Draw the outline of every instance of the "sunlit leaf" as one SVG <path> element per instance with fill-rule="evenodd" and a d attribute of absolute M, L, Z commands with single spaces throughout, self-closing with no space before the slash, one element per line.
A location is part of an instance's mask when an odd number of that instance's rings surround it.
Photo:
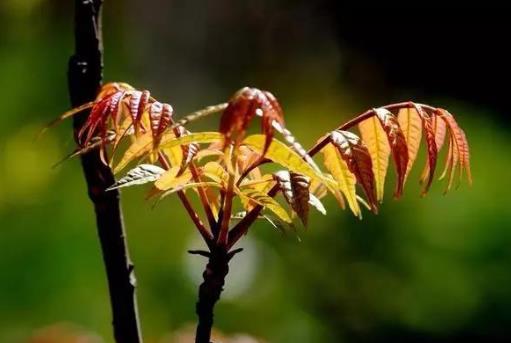
<path fill-rule="evenodd" d="M 137 90 L 131 94 L 131 95 L 129 99 L 129 109 L 133 124 L 136 132 L 138 133 L 138 126 L 134 124 L 139 120 L 136 118 L 139 116 L 138 114 L 141 100 L 142 96 L 142 92 Z"/>
<path fill-rule="evenodd" d="M 162 138 L 160 145 L 161 149 L 170 148 L 175 146 L 186 145 L 191 143 L 195 143 L 199 144 L 204 143 L 211 143 L 222 139 L 222 135 L 217 132 L 202 132 L 198 133 L 193 133 L 178 138 L 177 139 L 173 133 L 166 133 Z M 120 162 L 115 166 L 114 171 L 116 173 L 125 168 L 130 162 L 147 154 L 152 149 L 152 137 L 150 133 L 146 133 L 135 141 L 126 151 Z"/>
<path fill-rule="evenodd" d="M 469 185 L 472 185 L 472 176 L 470 164 L 470 154 L 468 140 L 467 140 L 465 132 L 460 128 L 461 136 L 462 134 L 463 143 L 464 143 L 462 148 L 464 157 L 462 163 L 467 176 L 467 180 Z"/>
<path fill-rule="evenodd" d="M 450 135 L 448 148 L 448 152 L 446 156 L 445 166 L 443 171 L 439 179 L 442 180 L 447 176 L 447 184 L 444 193 L 447 193 L 451 189 L 454 179 L 455 174 L 459 159 L 459 149 L 457 145 L 458 144 L 454 138 Z"/>
<path fill-rule="evenodd" d="M 292 208 L 298 216 L 304 225 L 307 226 L 308 224 L 309 204 L 310 200 L 309 188 L 310 186 L 310 178 L 300 174 L 291 172 L 290 174 L 291 178 L 291 185 L 293 193 L 294 200 Z"/>
<path fill-rule="evenodd" d="M 324 162 L 325 166 L 337 182 L 340 189 L 347 201 L 350 208 L 356 217 L 361 217 L 361 212 L 356 197 L 356 176 L 350 171 L 346 162 L 341 156 L 337 148 L 332 144 L 327 144 L 322 150 L 324 157 Z"/>
<path fill-rule="evenodd" d="M 359 124 L 359 130 L 363 141 L 366 145 L 370 154 L 372 160 L 373 172 L 375 177 L 376 193 L 377 200 L 381 202 L 383 200 L 385 179 L 388 168 L 390 149 L 387 137 L 378 118 L 376 117 L 372 117 Z"/>
<path fill-rule="evenodd" d="M 321 182 L 325 182 L 328 187 L 333 187 L 321 172 L 314 169 L 310 164 L 305 161 L 294 151 L 284 143 L 274 138 L 266 153 L 265 157 L 282 166 L 289 170 L 309 177 L 312 179 L 316 179 Z M 265 135 L 250 135 L 242 143 L 250 146 L 261 154 L 264 147 L 265 141 Z"/>
<path fill-rule="evenodd" d="M 249 124 L 258 112 L 262 117 L 262 131 L 265 138 L 261 152 L 261 156 L 265 154 L 272 140 L 274 131 L 273 122 L 276 122 L 284 126 L 283 112 L 276 98 L 269 92 L 260 90 L 256 88 L 244 87 L 235 93 L 229 102 L 221 117 L 219 130 L 225 137 L 227 144 L 233 143 L 238 146 L 244 137 Z"/>
<path fill-rule="evenodd" d="M 229 175 L 226 169 L 219 163 L 215 161 L 211 161 L 207 163 L 201 168 L 201 170 L 203 175 L 220 184 L 227 184 L 228 179 Z"/>
<path fill-rule="evenodd" d="M 207 200 L 212 212 L 215 219 L 216 220 L 218 220 L 218 214 L 220 206 L 220 198 L 219 193 L 214 190 L 214 189 L 210 187 L 207 187 L 204 189 Z"/>
<path fill-rule="evenodd" d="M 394 196 L 398 198 L 402 195 L 409 158 L 408 153 L 407 143 L 403 133 L 399 125 L 397 118 L 389 111 L 383 108 L 376 108 L 374 111 L 382 126 L 387 136 L 392 155 L 395 163 L 397 177 L 396 188 L 394 194 Z"/>
<path fill-rule="evenodd" d="M 197 189 L 200 187 L 206 188 L 207 187 L 220 187 L 219 183 L 213 182 L 191 182 L 193 183 L 188 183 L 177 186 L 171 189 L 167 190 L 163 192 L 159 192 L 156 194 L 161 194 L 159 199 L 163 199 L 163 198 L 180 191 L 185 191 L 189 189 Z"/>
<path fill-rule="evenodd" d="M 116 167 L 114 167 L 114 174 L 116 174 L 126 167 L 133 160 L 141 158 L 145 154 L 150 152 L 152 148 L 152 136 L 149 132 L 140 136 L 136 137 L 134 142 L 124 153 L 120 162 L 116 164 L 112 160 L 112 164 Z"/>
<path fill-rule="evenodd" d="M 298 216 L 304 225 L 307 226 L 308 220 L 310 195 L 309 197 L 310 178 L 303 175 L 282 170 L 274 174 L 278 185 L 287 202 Z"/>
<path fill-rule="evenodd" d="M 399 111 L 398 115 L 398 119 L 399 125 L 404 136 L 408 149 L 408 164 L 406 169 L 405 178 L 405 182 L 417 156 L 420 146 L 422 135 L 422 119 L 416 108 L 404 108 Z"/>
<path fill-rule="evenodd" d="M 442 175 L 441 178 L 448 176 L 448 180 L 445 192 L 449 191 L 454 181 L 456 170 L 456 168 L 459 168 L 459 179 L 460 181 L 464 170 L 471 184 L 471 174 L 469 160 L 469 149 L 465 134 L 458 125 L 453 116 L 448 112 L 442 109 L 438 109 L 438 113 L 440 117 L 447 125 L 449 136 L 449 150 L 447 156 L 446 166 Z"/>
<path fill-rule="evenodd" d="M 240 146 L 237 160 L 238 168 L 240 174 L 244 174 L 245 171 L 253 166 L 253 164 L 259 162 L 261 159 L 261 155 L 253 150 L 246 146 Z M 253 176 L 253 177 L 257 178 L 261 176 L 260 172 L 258 168 L 253 168 L 249 175 Z"/>
<path fill-rule="evenodd" d="M 250 188 L 243 188 L 239 194 L 242 198 L 246 198 L 247 200 L 255 202 L 255 203 L 264 207 L 272 212 L 282 220 L 288 223 L 292 221 L 289 215 L 285 209 L 275 200 L 267 195 Z"/>
<path fill-rule="evenodd" d="M 420 178 L 420 182 L 424 185 L 422 189 L 421 194 L 423 196 L 427 193 L 432 183 L 437 164 L 438 150 L 433 119 L 433 117 L 429 116 L 422 116 L 423 124 L 423 128 L 426 142 L 427 146 L 427 152 L 428 156 L 427 161 Z"/>
<path fill-rule="evenodd" d="M 367 148 L 358 136 L 350 132 L 337 130 L 331 133 L 331 142 L 340 154 L 341 158 L 345 161 L 350 172 L 355 175 L 357 181 L 361 186 L 374 212 L 377 212 L 377 202 L 376 197 L 374 175 L 372 169 L 372 163 L 370 155 Z"/>
<path fill-rule="evenodd" d="M 171 105 L 167 104 L 162 104 L 156 101 L 155 100 L 150 107 L 149 111 L 150 125 L 153 138 L 153 150 L 157 149 L 160 143 L 162 135 L 169 125 L 173 114 L 173 109 Z"/>
<path fill-rule="evenodd" d="M 183 169 L 187 168 L 199 151 L 200 147 L 197 143 L 191 143 L 187 145 L 182 145 L 181 148 L 183 153 L 183 157 L 181 167 Z"/>
<path fill-rule="evenodd" d="M 218 150 L 211 149 L 207 148 L 209 149 L 202 149 L 198 151 L 195 157 L 196 161 L 200 161 L 205 158 L 215 156 L 215 157 L 219 157 L 223 155 L 223 152 Z"/>
<path fill-rule="evenodd" d="M 275 130 L 282 134 L 285 140 L 294 151 L 303 159 L 310 165 L 312 166 L 314 170 L 319 171 L 319 169 L 312 158 L 303 147 L 296 139 L 293 134 L 280 123 L 273 120 L 273 126 Z"/>
<path fill-rule="evenodd" d="M 447 130 L 447 126 L 444 120 L 443 120 L 438 116 L 440 115 L 433 114 L 432 116 L 433 124 L 435 135 L 435 140 L 438 152 L 439 151 L 440 151 L 444 144 L 446 136 Z"/>
<path fill-rule="evenodd" d="M 318 182 L 318 181 L 313 179 L 312 181 L 311 179 L 310 193 L 315 195 L 319 200 L 328 194 L 328 190 L 326 186 L 322 183 Z M 325 176 L 333 179 L 334 178 L 330 175 L 325 173 Z"/>
<path fill-rule="evenodd" d="M 266 138 L 262 153 L 264 155 L 271 143 L 274 135 L 274 128 L 273 123 L 279 123 L 283 128 L 284 124 L 284 115 L 281 107 L 274 95 L 267 91 L 263 91 L 264 99 L 262 110 L 262 131 Z"/>
<path fill-rule="evenodd" d="M 182 165 L 183 153 L 182 148 L 179 146 L 172 146 L 174 147 L 166 148 L 162 148 L 161 151 L 167 158 L 171 166 L 173 167 Z"/>
<path fill-rule="evenodd" d="M 180 167 L 176 166 L 171 168 L 163 174 L 160 177 L 153 185 L 158 189 L 164 191 L 174 188 L 179 187 L 185 184 L 191 180 L 192 176 L 190 171 L 185 171 L 179 175 Z"/>
<path fill-rule="evenodd" d="M 125 176 L 120 179 L 113 185 L 106 190 L 109 190 L 136 185 L 139 185 L 147 183 L 152 182 L 160 178 L 161 175 L 165 173 L 165 170 L 160 167 L 154 165 L 148 164 L 141 164 L 128 172 Z"/>
<path fill-rule="evenodd" d="M 326 216 L 327 212 L 323 204 L 322 203 L 314 194 L 310 193 L 309 194 L 309 204 L 311 205 L 322 214 Z"/>
<path fill-rule="evenodd" d="M 252 179 L 244 179 L 242 183 L 241 184 L 242 187 L 249 187 L 254 189 L 265 194 L 269 192 L 275 183 L 274 180 L 273 176 L 270 174 L 265 174 L 258 178 Z"/>

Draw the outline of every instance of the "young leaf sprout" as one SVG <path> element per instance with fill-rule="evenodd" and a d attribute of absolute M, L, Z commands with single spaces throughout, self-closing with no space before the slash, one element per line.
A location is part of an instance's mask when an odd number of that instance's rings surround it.
<path fill-rule="evenodd" d="M 448 141 L 445 167 L 439 179 L 446 179 L 446 192 L 465 175 L 471 184 L 468 141 L 452 115 L 446 110 L 412 102 L 404 102 L 371 109 L 326 134 L 307 152 L 285 126 L 283 111 L 276 97 L 267 91 L 246 87 L 236 92 L 228 101 L 185 116 L 174 122 L 172 106 L 152 98 L 148 90 L 140 91 L 124 83 L 108 83 L 101 89 L 96 100 L 67 112 L 54 121 L 51 125 L 86 109 L 91 109 L 90 115 L 78 134 L 80 144 L 72 155 L 76 156 L 94 149 L 101 149 L 104 162 L 109 164 L 116 174 L 132 166 L 110 189 L 146 184 L 152 184 L 147 197 L 159 200 L 176 193 L 208 247 L 208 251 L 192 251 L 209 259 L 204 275 L 204 283 L 199 287 L 197 342 L 209 342 L 214 306 L 221 294 L 230 259 L 241 250 L 232 248 L 249 229 L 256 219 L 265 219 L 278 228 L 293 227 L 295 215 L 305 227 L 309 224 L 310 206 L 325 215 L 326 211 L 320 200 L 331 193 L 342 207 L 347 206 L 357 218 L 362 216 L 362 206 L 376 213 L 384 196 L 384 185 L 389 164 L 389 159 L 393 161 L 397 177 L 394 195 L 397 199 L 403 194 L 406 181 L 415 161 L 423 135 L 427 152 L 427 160 L 420 178 L 423 196 L 427 193 L 434 179 L 439 151 Z M 189 123 L 216 113 L 220 114 L 219 129 L 203 132 L 192 132 L 185 128 Z M 195 191 L 202 205 L 203 213 L 194 208 L 189 200 L 190 190 Z M 261 120 L 261 133 L 248 135 L 248 129 L 254 120 Z M 279 171 L 272 174 L 264 173 L 260 166 L 270 162 L 278 167 Z M 321 170 L 313 159 L 320 151 L 323 156 L 325 170 Z M 283 140 L 275 138 L 275 131 L 282 136 Z M 351 131 L 354 127 L 358 128 L 359 135 Z"/>

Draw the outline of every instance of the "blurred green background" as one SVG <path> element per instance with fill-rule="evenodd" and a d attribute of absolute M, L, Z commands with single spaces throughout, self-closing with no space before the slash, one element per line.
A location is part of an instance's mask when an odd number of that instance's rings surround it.
<path fill-rule="evenodd" d="M 178 115 L 226 100 L 236 89 L 249 85 L 270 90 L 281 100 L 289 127 L 306 147 L 312 145 L 319 136 L 366 109 L 392 102 L 414 100 L 451 109 L 466 132 L 471 146 L 474 183 L 442 196 L 443 184 L 437 183 L 426 198 L 419 198 L 418 174 L 423 158 L 417 163 L 402 200 L 391 200 L 392 181 L 388 183 L 386 200 L 378 217 L 366 212 L 362 222 L 327 200 L 328 217 L 313 214 L 309 230 L 284 237 L 264 223 L 257 224 L 240 246 L 247 249 L 233 260 L 224 296 L 218 306 L 215 327 L 227 334 L 243 332 L 269 342 L 455 342 L 469 340 L 504 342 L 511 340 L 511 213 L 507 194 L 511 186 L 510 128 L 506 108 L 510 55 L 501 48 L 506 24 L 498 10 L 448 12 L 444 9 L 347 9 L 332 1 L 157 1 L 104 1 L 105 80 L 128 82 L 136 87 L 150 89 L 155 96 L 172 104 Z M 0 342 L 25 342 L 42 328 L 68 322 L 112 342 L 106 282 L 91 209 L 78 161 L 71 161 L 54 170 L 51 166 L 73 148 L 69 122 L 37 141 L 33 140 L 42 124 L 69 108 L 66 81 L 67 60 L 73 49 L 71 1 L 45 0 L 1 0 L 0 5 L 0 97 L 2 108 L 0 119 Z M 169 199 L 153 210 L 143 199 L 144 189 L 123 191 L 123 205 L 130 249 L 136 268 L 140 314 L 146 342 L 166 342 L 165 337 L 193 323 L 197 287 L 205 260 L 185 254 L 187 249 L 199 247 L 198 235 L 176 199 Z M 190 129 L 216 128 L 214 118 Z"/>

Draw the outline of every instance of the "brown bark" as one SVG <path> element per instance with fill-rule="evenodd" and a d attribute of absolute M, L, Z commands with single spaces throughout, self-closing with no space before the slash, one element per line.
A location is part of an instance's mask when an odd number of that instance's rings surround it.
<path fill-rule="evenodd" d="M 198 317 L 198 323 L 196 333 L 195 343 L 212 343 L 210 341 L 214 318 L 214 307 L 219 299 L 225 283 L 225 278 L 229 271 L 228 263 L 235 255 L 244 249 L 236 249 L 229 252 L 223 247 L 217 245 L 210 251 L 188 251 L 193 254 L 208 257 L 208 262 L 203 273 L 203 282 L 199 288 L 198 301 L 196 305 L 196 313 Z"/>
<path fill-rule="evenodd" d="M 211 330 L 213 325 L 214 315 L 213 315 L 215 303 L 219 300 L 225 282 L 225 278 L 228 273 L 229 269 L 228 265 L 229 257 L 225 250 L 221 249 L 213 252 L 209 255 L 209 260 L 203 275 L 204 280 L 199 289 L 198 301 L 196 305 L 196 312 L 199 320 L 197 326 L 195 343 L 210 343 Z"/>
<path fill-rule="evenodd" d="M 82 167 L 86 179 L 89 196 L 94 206 L 96 216 L 97 230 L 100 241 L 107 276 L 113 319 L 113 324 L 115 340 L 119 343 L 141 343 L 135 294 L 135 278 L 127 247 L 118 190 L 105 192 L 105 189 L 114 183 L 114 178 L 110 168 L 101 162 L 98 150 L 94 150 L 81 156 Z M 93 100 L 101 86 L 103 65 L 102 56 L 101 11 L 102 0 L 75 0 L 75 53 L 69 60 L 68 79 L 69 91 L 72 105 L 77 106 Z M 89 111 L 84 111 L 74 117 L 74 125 L 75 139 L 77 132 L 89 115 Z"/>

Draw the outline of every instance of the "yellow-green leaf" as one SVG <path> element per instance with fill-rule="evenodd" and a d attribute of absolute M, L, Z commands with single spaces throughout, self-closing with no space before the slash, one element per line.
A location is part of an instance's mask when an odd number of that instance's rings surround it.
<path fill-rule="evenodd" d="M 192 176 L 190 170 L 185 170 L 182 174 L 178 175 L 180 168 L 179 166 L 175 166 L 170 169 L 163 174 L 161 176 L 154 184 L 157 189 L 164 191 L 174 188 L 179 187 L 187 183 L 191 180 Z"/>
<path fill-rule="evenodd" d="M 284 143 L 276 139 L 273 139 L 271 144 L 266 152 L 265 157 L 282 166 L 291 171 L 302 174 L 316 180 L 319 180 L 330 188 L 335 188 L 335 185 L 323 175 L 323 174 L 308 163 L 297 153 Z M 264 147 L 266 137 L 263 135 L 258 134 L 247 137 L 242 144 L 248 145 L 261 154 Z"/>
<path fill-rule="evenodd" d="M 346 198 L 349 206 L 352 211 L 356 216 L 360 217 L 361 213 L 356 194 L 356 179 L 355 175 L 351 173 L 345 161 L 341 157 L 337 149 L 332 144 L 328 144 L 321 150 L 324 156 L 324 162 L 325 166 L 329 171 L 337 182 L 340 189 Z"/>
<path fill-rule="evenodd" d="M 272 174 L 266 174 L 256 179 L 244 179 L 242 183 L 241 184 L 242 187 L 249 187 L 258 191 L 265 194 L 269 192 L 273 186 L 275 184 L 274 179 Z"/>
<path fill-rule="evenodd" d="M 252 201 L 260 205 L 274 213 L 277 217 L 284 221 L 288 223 L 292 223 L 292 220 L 287 212 L 277 201 L 265 194 L 249 188 L 244 188 L 246 189 L 241 190 L 239 194 L 243 201 L 243 197 L 246 202 Z"/>
<path fill-rule="evenodd" d="M 384 192 L 384 184 L 389 162 L 390 148 L 386 134 L 384 131 L 378 118 L 375 116 L 363 121 L 359 125 L 359 129 L 362 139 L 366 145 L 371 157 L 374 176 L 375 180 L 377 200 L 381 202 L 383 200 Z"/>
<path fill-rule="evenodd" d="M 186 189 L 197 189 L 201 187 L 220 187 L 219 183 L 213 182 L 199 182 L 197 183 L 188 183 L 168 190 L 164 192 L 163 193 L 160 197 L 160 199 L 161 199 L 167 196 L 176 192 L 188 190 Z"/>
<path fill-rule="evenodd" d="M 408 162 L 407 169 L 405 175 L 405 181 L 410 171 L 417 156 L 419 149 L 421 141 L 422 135 L 422 120 L 419 114 L 415 108 L 404 108 L 399 111 L 398 115 L 398 119 L 399 125 L 404 135 L 408 148 Z"/>
<path fill-rule="evenodd" d="M 201 132 L 199 133 L 192 133 L 178 138 L 177 139 L 173 133 L 168 133 L 163 136 L 160 145 L 161 148 L 170 148 L 175 146 L 184 145 L 192 143 L 211 143 L 223 139 L 223 136 L 217 132 Z M 152 136 L 150 132 L 148 132 L 136 140 L 127 150 L 119 163 L 115 166 L 114 173 L 118 172 L 124 168 L 132 161 L 137 158 L 141 158 L 150 152 L 152 148 Z"/>
<path fill-rule="evenodd" d="M 181 147 L 179 146 L 173 146 L 173 147 L 161 149 L 169 161 L 171 166 L 181 166 L 183 158 L 183 152 Z"/>
<path fill-rule="evenodd" d="M 202 171 L 203 175 L 220 184 L 223 184 L 221 183 L 227 184 L 227 183 L 229 176 L 227 172 L 223 166 L 219 163 L 215 161 L 212 161 L 207 163 L 202 167 Z"/>

